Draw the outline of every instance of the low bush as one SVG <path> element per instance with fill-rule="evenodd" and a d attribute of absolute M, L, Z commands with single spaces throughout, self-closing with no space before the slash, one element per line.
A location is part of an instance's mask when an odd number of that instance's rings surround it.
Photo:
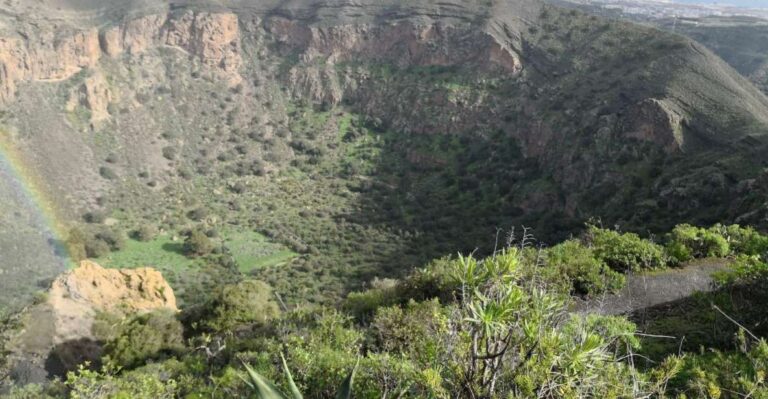
<path fill-rule="evenodd" d="M 667 265 L 668 259 L 663 247 L 648 240 L 644 239 L 633 233 L 620 233 L 616 231 L 600 228 L 590 225 L 586 234 L 585 241 L 594 251 L 596 258 L 600 259 L 613 269 L 621 272 L 663 268 Z"/>
<path fill-rule="evenodd" d="M 205 307 L 203 312 L 204 318 L 202 325 L 209 330 L 225 332 L 232 331 L 242 327 L 263 325 L 279 315 L 279 308 L 275 300 L 271 287 L 262 281 L 254 280 L 246 280 L 236 284 L 224 286 Z"/>
<path fill-rule="evenodd" d="M 100 240 L 106 243 L 111 251 L 117 251 L 123 249 L 125 246 L 126 240 L 123 232 L 115 229 L 104 229 L 97 232 L 94 236 L 95 240 Z"/>
<path fill-rule="evenodd" d="M 669 235 L 667 246 L 667 250 L 670 256 L 677 262 L 685 262 L 696 258 L 715 257 L 727 257 L 731 252 L 730 244 L 718 226 L 707 229 L 697 227 L 686 224 L 682 224 L 675 227 Z"/>
<path fill-rule="evenodd" d="M 175 147 L 167 146 L 162 149 L 162 154 L 165 159 L 170 160 L 175 160 L 178 154 L 178 151 Z"/>
<path fill-rule="evenodd" d="M 105 241 L 91 237 L 86 241 L 85 246 L 85 252 L 88 258 L 99 258 L 103 257 L 107 255 L 111 252 L 110 247 Z"/>
<path fill-rule="evenodd" d="M 132 232 L 132 237 L 139 241 L 145 242 L 152 241 L 157 235 L 157 228 L 152 225 L 147 224 L 143 224 Z"/>
<path fill-rule="evenodd" d="M 555 282 L 559 286 L 567 286 L 567 292 L 582 295 L 592 296 L 607 292 L 612 292 L 621 289 L 625 283 L 625 278 L 622 274 L 611 268 L 601 259 L 597 257 L 593 249 L 586 247 L 576 240 L 569 240 L 547 250 L 546 255 L 546 261 L 548 268 L 548 280 Z"/>
<path fill-rule="evenodd" d="M 147 360 L 156 359 L 167 354 L 172 354 L 180 351 L 184 348 L 183 329 L 174 312 L 167 309 L 163 309 L 135 316 L 130 319 L 119 324 L 112 339 L 108 341 L 104 348 L 106 359 L 105 363 L 125 368 L 132 368 L 144 364 Z"/>
<path fill-rule="evenodd" d="M 214 248 L 213 244 L 209 237 L 201 229 L 193 229 L 187 233 L 182 249 L 183 253 L 189 257 L 198 257 L 210 254 Z"/>
<path fill-rule="evenodd" d="M 740 284 L 747 284 L 762 283 L 768 275 L 768 263 L 762 261 L 760 257 L 756 255 L 738 255 L 727 270 L 718 272 L 713 275 L 715 282 L 722 286 L 726 286 Z"/>
<path fill-rule="evenodd" d="M 726 237 L 730 244 L 733 254 L 756 255 L 765 256 L 768 252 L 768 236 L 760 233 L 751 227 L 742 227 L 736 224 L 727 226 L 717 225 L 713 228 L 720 231 L 722 235 Z"/>

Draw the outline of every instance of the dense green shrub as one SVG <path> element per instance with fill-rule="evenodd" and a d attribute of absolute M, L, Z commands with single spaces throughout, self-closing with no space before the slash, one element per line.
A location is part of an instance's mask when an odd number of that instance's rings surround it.
<path fill-rule="evenodd" d="M 157 235 L 157 229 L 155 226 L 148 224 L 143 224 L 132 232 L 132 237 L 139 241 L 145 242 L 152 241 Z"/>
<path fill-rule="evenodd" d="M 69 391 L 67 397 L 71 399 L 93 399 L 102 398 L 125 399 L 142 398 L 165 399 L 172 399 L 177 397 L 178 385 L 176 381 L 168 377 L 168 371 L 162 366 L 149 366 L 142 369 L 117 374 L 114 370 L 108 369 L 97 371 L 90 370 L 86 367 L 81 367 L 78 371 L 68 373 L 65 383 Z"/>
<path fill-rule="evenodd" d="M 279 307 L 275 301 L 271 287 L 263 282 L 256 280 L 246 280 L 239 283 L 222 287 L 210 303 L 206 305 L 203 314 L 203 326 L 210 330 L 228 332 L 242 327 L 262 325 L 275 318 L 279 315 Z"/>
<path fill-rule="evenodd" d="M 104 229 L 97 232 L 94 236 L 95 240 L 100 240 L 106 243 L 109 247 L 111 251 L 117 251 L 123 249 L 125 246 L 126 240 L 123 232 L 115 229 Z"/>
<path fill-rule="evenodd" d="M 185 255 L 192 257 L 204 256 L 209 254 L 214 250 L 213 244 L 209 237 L 200 229 L 191 229 L 186 235 L 182 250 Z"/>
<path fill-rule="evenodd" d="M 92 237 L 88 237 L 85 246 L 85 252 L 88 258 L 100 258 L 105 256 L 110 253 L 110 246 L 105 241 Z"/>
<path fill-rule="evenodd" d="M 613 269 L 619 271 L 637 271 L 645 269 L 655 269 L 664 267 L 669 263 L 663 247 L 648 240 L 643 239 L 633 233 L 621 233 L 611 230 L 599 228 L 595 226 L 589 226 L 586 235 L 586 241 L 593 249 L 596 257 L 602 260 Z"/>
<path fill-rule="evenodd" d="M 693 398 L 768 398 L 768 381 L 766 377 L 768 370 L 768 343 L 763 339 L 756 340 L 748 337 L 743 329 L 738 333 L 738 343 L 739 351 L 725 352 L 715 350 L 692 355 L 685 357 L 679 375 L 670 381 L 669 395 L 677 394 Z"/>
<path fill-rule="evenodd" d="M 184 347 L 183 328 L 173 311 L 167 309 L 163 309 L 135 316 L 117 326 L 113 336 L 104 347 L 104 352 L 107 359 L 106 363 L 121 367 L 132 368 L 144 364 L 147 360 L 154 359 L 164 355 L 181 351 Z"/>
<path fill-rule="evenodd" d="M 446 343 L 446 336 L 449 331 L 449 316 L 450 308 L 442 307 L 437 299 L 418 303 L 412 300 L 405 306 L 395 306 L 379 308 L 370 326 L 370 332 L 375 338 L 375 347 L 377 351 L 402 354 L 417 361 L 423 366 L 434 367 L 440 367 L 440 359 L 445 357 Z"/>
<path fill-rule="evenodd" d="M 548 267 L 547 275 L 549 280 L 567 288 L 567 292 L 582 295 L 596 295 L 606 292 L 618 291 L 625 285 L 625 276 L 609 267 L 602 259 L 598 259 L 593 249 L 586 247 L 576 240 L 569 240 L 546 250 L 546 263 Z"/>
<path fill-rule="evenodd" d="M 719 228 L 715 227 L 707 229 L 697 227 L 686 224 L 682 224 L 675 227 L 669 235 L 667 246 L 667 250 L 670 256 L 679 262 L 684 262 L 695 258 L 714 257 L 725 257 L 731 253 L 729 242 L 723 235 Z"/>
<path fill-rule="evenodd" d="M 722 235 L 726 237 L 730 244 L 733 254 L 756 255 L 764 256 L 768 251 L 768 236 L 760 233 L 751 227 L 742 227 L 738 225 L 731 225 L 727 226 L 717 225 L 712 228 L 720 231 Z"/>
<path fill-rule="evenodd" d="M 715 273 L 713 277 L 718 284 L 724 286 L 739 284 L 747 284 L 762 283 L 766 282 L 766 277 L 768 277 L 768 263 L 764 262 L 758 255 L 740 255 L 736 257 L 727 270 Z"/>
<path fill-rule="evenodd" d="M 399 304 L 405 304 L 411 300 L 422 301 L 436 298 L 445 303 L 454 300 L 459 287 L 456 279 L 453 275 L 453 265 L 454 261 L 450 256 L 431 261 L 426 267 L 416 269 L 407 276 L 401 280 L 385 279 L 375 279 L 368 290 L 350 293 L 342 304 L 342 308 L 359 319 L 373 315 L 378 308 Z"/>
<path fill-rule="evenodd" d="M 69 232 L 65 244 L 68 256 L 75 262 L 78 262 L 88 257 L 88 253 L 86 248 L 87 236 L 80 229 L 72 228 Z"/>

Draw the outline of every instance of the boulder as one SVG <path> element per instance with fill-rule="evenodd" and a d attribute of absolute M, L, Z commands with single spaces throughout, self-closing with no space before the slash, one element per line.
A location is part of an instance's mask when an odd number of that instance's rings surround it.
<path fill-rule="evenodd" d="M 102 345 L 92 331 L 98 312 L 108 312 L 122 317 L 160 309 L 178 310 L 175 297 L 172 289 L 160 272 L 151 268 L 123 269 L 106 269 L 91 261 L 83 261 L 77 268 L 67 271 L 54 280 L 44 300 L 26 310 L 21 316 L 21 329 L 9 339 L 7 349 L 10 353 L 8 366 L 12 377 L 35 376 L 16 383 L 40 382 L 40 376 L 54 377 L 61 376 L 86 361 L 97 366 L 102 353 Z"/>

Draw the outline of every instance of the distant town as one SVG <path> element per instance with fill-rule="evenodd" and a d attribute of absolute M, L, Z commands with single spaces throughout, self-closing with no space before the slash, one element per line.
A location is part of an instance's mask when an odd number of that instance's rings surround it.
<path fill-rule="evenodd" d="M 568 0 L 566 1 L 577 5 L 601 8 L 605 13 L 611 15 L 624 14 L 652 19 L 683 18 L 700 18 L 714 16 L 745 16 L 768 19 L 768 4 L 763 7 L 746 7 L 722 3 L 704 4 L 687 4 L 679 2 L 654 0 Z M 743 4 L 757 4 L 757 2 Z"/>

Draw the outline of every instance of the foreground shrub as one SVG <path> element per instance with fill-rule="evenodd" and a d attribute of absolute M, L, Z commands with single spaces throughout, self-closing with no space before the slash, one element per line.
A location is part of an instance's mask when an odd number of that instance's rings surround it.
<path fill-rule="evenodd" d="M 101 371 L 93 371 L 82 365 L 77 371 L 68 373 L 65 383 L 70 391 L 66 397 L 73 399 L 89 399 L 104 398 L 127 399 L 139 398 L 172 399 L 177 397 L 178 385 L 176 381 L 168 377 L 168 372 L 160 365 L 155 365 L 141 369 L 118 374 L 113 370 L 106 368 Z"/>
<path fill-rule="evenodd" d="M 548 280 L 555 282 L 559 285 L 567 287 L 566 292 L 575 294 L 591 296 L 607 292 L 617 291 L 625 285 L 625 277 L 620 273 L 612 269 L 602 260 L 597 258 L 594 250 L 586 247 L 576 240 L 569 240 L 546 250 L 546 262 L 549 270 L 548 275 Z"/>
<path fill-rule="evenodd" d="M 445 358 L 446 342 L 446 336 L 449 331 L 449 309 L 442 307 L 437 299 L 418 303 L 412 300 L 405 306 L 395 306 L 379 308 L 370 326 L 371 333 L 375 338 L 375 347 L 380 352 L 384 352 L 402 354 L 417 361 L 423 366 L 434 367 L 440 367 L 440 359 Z"/>
<path fill-rule="evenodd" d="M 615 270 L 624 272 L 629 271 L 637 271 L 645 269 L 656 269 L 665 267 L 668 263 L 666 254 L 663 247 L 648 240 L 643 239 L 633 233 L 621 233 L 611 230 L 599 228 L 595 226 L 589 226 L 586 237 L 586 241 L 593 249 L 596 257 L 604 262 L 610 267 Z"/>
<path fill-rule="evenodd" d="M 436 298 L 445 303 L 453 301 L 458 288 L 458 283 L 452 274 L 454 260 L 448 256 L 430 262 L 426 267 L 417 269 L 405 278 L 401 280 L 386 279 L 374 280 L 371 284 L 371 288 L 364 291 L 350 293 L 342 304 L 342 308 L 349 312 L 357 318 L 362 319 L 369 317 L 380 307 L 391 306 L 397 304 L 407 304 L 410 300 L 421 301 Z"/>
<path fill-rule="evenodd" d="M 764 339 L 748 338 L 749 333 L 744 330 L 739 331 L 737 345 L 741 350 L 732 352 L 712 351 L 704 352 L 700 354 L 687 356 L 682 366 L 679 375 L 670 382 L 670 394 L 683 394 L 688 397 L 697 398 L 768 398 L 768 382 L 765 377 L 768 370 L 768 344 Z"/>
<path fill-rule="evenodd" d="M 156 359 L 164 355 L 175 353 L 183 349 L 184 345 L 182 324 L 176 319 L 176 314 L 172 310 L 163 309 L 140 315 L 134 317 L 122 322 L 117 327 L 113 337 L 105 346 L 105 353 L 108 363 L 121 367 L 132 368 L 140 365 L 151 359 Z"/>
<path fill-rule="evenodd" d="M 282 363 L 286 378 L 291 394 L 285 395 L 273 384 L 245 363 L 244 364 L 249 376 L 250 381 L 244 381 L 259 399 L 302 399 L 303 396 L 294 381 L 290 371 L 286 363 L 285 358 L 281 355 Z M 338 389 L 336 399 L 351 399 L 352 395 L 352 388 L 355 374 L 359 364 L 359 361 Z"/>

